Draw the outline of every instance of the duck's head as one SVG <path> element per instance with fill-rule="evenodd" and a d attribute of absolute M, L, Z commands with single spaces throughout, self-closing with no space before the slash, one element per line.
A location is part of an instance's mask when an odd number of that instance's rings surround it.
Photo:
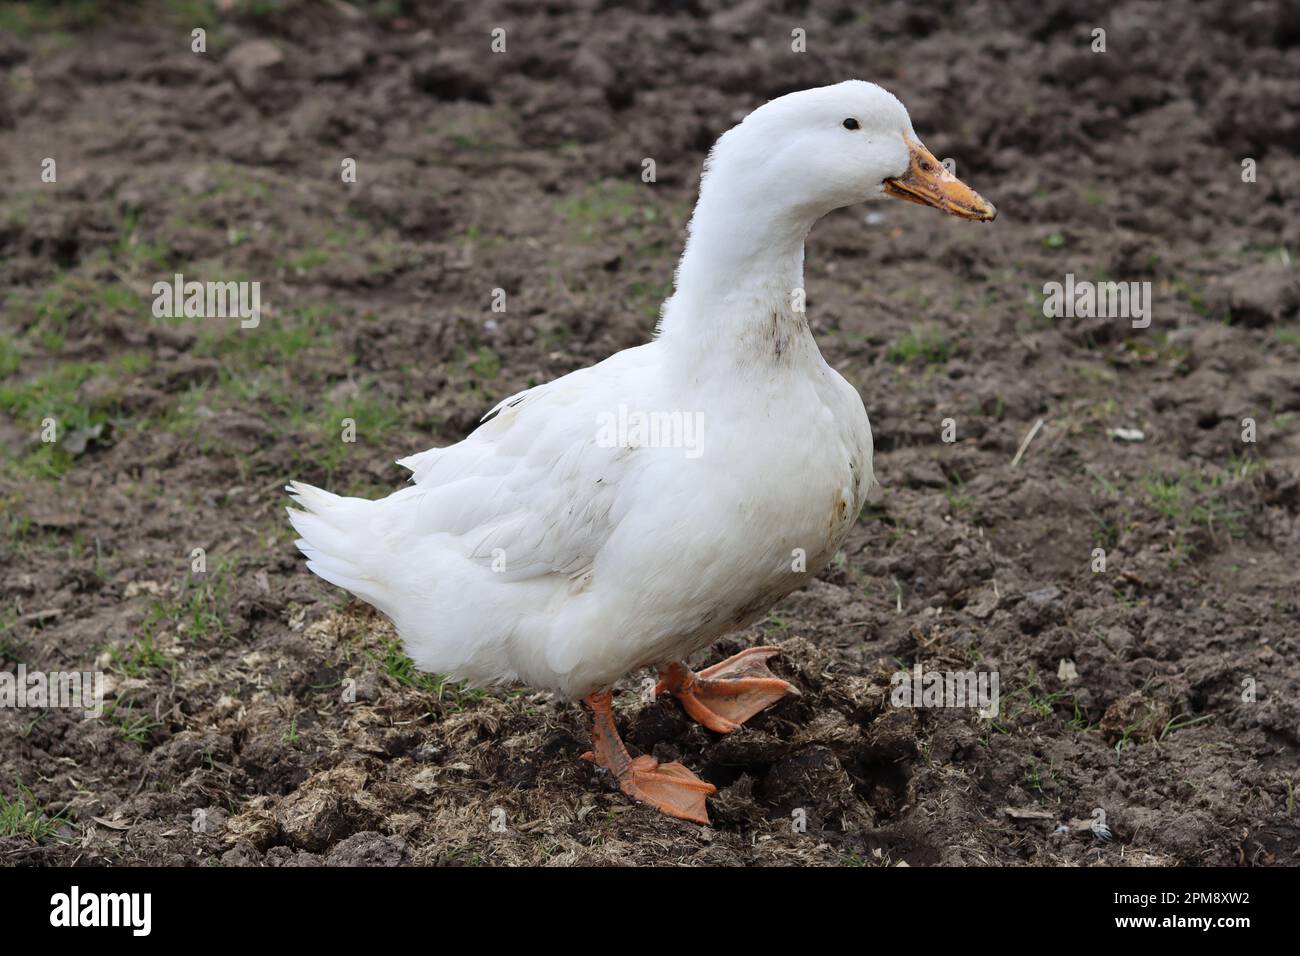
<path fill-rule="evenodd" d="M 818 217 L 833 209 L 865 201 L 892 197 L 932 206 L 960 218 L 984 221 L 995 219 L 997 209 L 953 175 L 922 145 L 900 100 L 876 84 L 851 79 L 838 84 L 791 93 L 771 101 L 757 109 L 719 139 L 710 157 L 708 179 L 742 184 L 753 200 L 779 203 L 793 215 Z"/>

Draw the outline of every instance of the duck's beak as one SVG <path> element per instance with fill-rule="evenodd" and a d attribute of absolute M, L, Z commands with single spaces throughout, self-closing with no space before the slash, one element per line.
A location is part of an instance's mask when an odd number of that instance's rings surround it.
<path fill-rule="evenodd" d="M 900 178 L 885 180 L 883 186 L 886 194 L 901 199 L 935 207 L 955 216 L 968 220 L 991 221 L 997 216 L 996 208 L 977 193 L 950 173 L 922 144 L 906 139 L 910 154 L 909 170 Z"/>

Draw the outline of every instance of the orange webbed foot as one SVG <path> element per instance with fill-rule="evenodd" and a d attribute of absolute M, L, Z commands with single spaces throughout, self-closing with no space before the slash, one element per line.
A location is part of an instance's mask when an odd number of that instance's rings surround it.
<path fill-rule="evenodd" d="M 705 825 L 709 824 L 705 798 L 716 794 L 718 788 L 701 779 L 679 762 L 660 763 L 651 756 L 644 755 L 633 759 L 629 775 L 619 780 L 622 791 L 634 799 L 648 804 L 671 816 Z"/>
<path fill-rule="evenodd" d="M 800 692 L 790 683 L 775 676 L 765 662 L 780 652 L 778 648 L 765 646 L 751 648 L 697 673 L 680 663 L 671 664 L 661 672 L 656 694 L 668 691 L 676 696 L 688 714 L 708 729 L 720 733 L 731 733 L 756 714 L 789 695 L 799 696 Z"/>
<path fill-rule="evenodd" d="M 649 755 L 631 758 L 618 735 L 613 719 L 611 693 L 607 691 L 586 697 L 586 701 L 593 711 L 593 751 L 582 756 L 613 773 L 623 793 L 635 800 L 650 805 L 670 816 L 704 825 L 709 825 L 705 799 L 717 792 L 716 787 L 702 780 L 680 762 L 661 763 Z"/>

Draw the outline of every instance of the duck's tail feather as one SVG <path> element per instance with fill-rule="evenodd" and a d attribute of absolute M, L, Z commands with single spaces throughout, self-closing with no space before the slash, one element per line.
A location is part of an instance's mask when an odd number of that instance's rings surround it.
<path fill-rule="evenodd" d="M 390 613 L 391 596 L 384 584 L 368 574 L 356 560 L 365 531 L 372 518 L 370 511 L 378 503 L 364 499 L 339 496 L 299 481 L 291 481 L 286 488 L 294 502 L 304 510 L 286 508 L 290 522 L 300 537 L 294 543 L 307 559 L 308 568 L 323 579 L 347 590 L 386 613 Z"/>

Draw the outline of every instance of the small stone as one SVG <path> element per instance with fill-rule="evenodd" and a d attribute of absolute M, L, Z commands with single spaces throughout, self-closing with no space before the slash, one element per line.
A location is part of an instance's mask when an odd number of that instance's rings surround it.
<path fill-rule="evenodd" d="M 974 602 L 967 605 L 965 609 L 970 615 L 980 620 L 987 619 L 999 605 L 999 597 L 992 588 L 988 588 L 979 595 Z"/>
<path fill-rule="evenodd" d="M 263 39 L 252 39 L 239 44 L 228 53 L 224 62 L 231 71 L 238 86 L 247 93 L 255 93 L 265 86 L 273 71 L 284 62 L 284 54 L 273 42 Z"/>

